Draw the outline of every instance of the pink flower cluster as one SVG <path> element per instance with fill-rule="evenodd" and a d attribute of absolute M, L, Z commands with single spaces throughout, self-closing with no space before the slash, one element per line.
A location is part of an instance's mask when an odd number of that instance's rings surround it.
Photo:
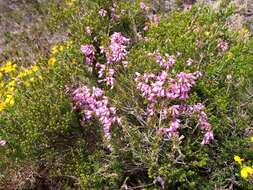
<path fill-rule="evenodd" d="M 228 43 L 219 38 L 217 41 L 217 48 L 223 50 L 221 51 L 226 52 L 227 51 L 229 47 Z"/>
<path fill-rule="evenodd" d="M 112 20 L 116 20 L 120 18 L 120 16 L 116 14 L 116 12 L 117 4 L 115 3 L 114 2 L 111 8 L 110 6 L 110 10 L 109 8 L 108 11 L 102 8 L 98 11 L 100 12 L 98 12 L 100 17 L 106 17 L 108 15 L 110 16 Z M 125 10 L 123 10 L 125 9 L 121 10 L 121 14 L 123 15 L 125 14 Z M 109 14 L 108 13 L 109 10 Z"/>
<path fill-rule="evenodd" d="M 91 89 L 86 86 L 82 86 L 82 87 L 76 89 L 72 94 L 72 98 L 74 105 L 74 109 L 80 110 L 83 114 L 83 121 L 89 121 L 95 118 L 99 118 L 98 119 L 102 125 L 106 141 L 111 139 L 111 135 L 110 130 L 111 126 L 116 123 L 119 122 L 119 118 L 116 115 L 116 108 L 108 106 L 109 101 L 107 96 L 104 95 L 104 91 L 98 88 L 94 87 Z"/>
<path fill-rule="evenodd" d="M 167 69 L 171 68 L 175 63 L 176 62 L 173 56 L 171 56 L 167 54 L 166 53 L 167 60 L 164 59 L 158 51 L 155 56 L 156 60 L 156 64 L 157 62 L 162 68 Z"/>
<path fill-rule="evenodd" d="M 102 46 L 101 51 L 103 53 L 105 53 L 106 57 L 106 64 L 102 64 L 98 63 L 96 65 L 99 70 L 98 72 L 99 74 L 99 78 L 105 78 L 98 81 L 101 82 L 107 82 L 105 83 L 113 88 L 115 79 L 114 78 L 114 74 L 115 72 L 113 68 L 112 67 L 113 64 L 116 63 L 122 62 L 124 68 L 125 67 L 126 69 L 127 65 L 127 62 L 123 60 L 126 58 L 127 54 L 128 53 L 126 48 L 128 47 L 126 45 L 129 41 L 129 39 L 125 37 L 120 33 L 115 32 L 111 37 L 111 42 L 108 48 L 103 48 Z"/>
<path fill-rule="evenodd" d="M 141 1 L 140 4 L 140 8 L 145 11 L 148 12 L 150 8 L 143 2 L 145 1 Z"/>
<path fill-rule="evenodd" d="M 116 12 L 117 4 L 115 3 L 113 3 L 113 5 L 110 9 L 111 14 L 111 18 L 114 20 L 116 20 L 120 18 L 120 16 L 116 14 Z"/>
<path fill-rule="evenodd" d="M 201 75 L 201 73 L 197 71 L 198 72 L 192 73 L 186 73 L 180 72 L 182 73 L 177 74 L 175 79 L 171 78 L 169 78 L 167 72 L 163 71 L 157 76 L 154 74 L 145 73 L 143 76 L 139 73 L 136 73 L 136 77 L 135 80 L 138 84 L 137 83 L 137 88 L 141 91 L 143 96 L 147 98 L 148 102 L 148 106 L 147 111 L 150 116 L 154 115 L 155 111 L 154 107 L 159 98 L 165 98 L 169 100 L 176 99 L 185 100 L 189 98 L 188 94 L 195 82 Z"/>
<path fill-rule="evenodd" d="M 103 9 L 101 9 L 99 10 L 99 14 L 101 17 L 105 17 L 107 15 L 107 11 Z"/>
<path fill-rule="evenodd" d="M 168 113 L 170 113 L 172 120 L 169 128 L 160 128 L 158 131 L 163 134 L 170 138 L 177 133 L 181 122 L 179 118 L 180 115 L 188 115 L 197 114 L 199 119 L 199 123 L 201 128 L 205 133 L 203 140 L 200 144 L 208 144 L 213 138 L 213 133 L 211 129 L 211 126 L 208 122 L 207 116 L 204 111 L 204 106 L 201 104 L 197 104 L 193 106 L 185 105 L 185 101 L 189 98 L 189 93 L 191 89 L 195 84 L 197 79 L 202 76 L 201 72 L 197 71 L 193 73 L 189 73 L 181 72 L 177 74 L 174 78 L 169 77 L 167 72 L 175 63 L 175 59 L 171 56 L 167 56 L 168 60 L 163 59 L 160 53 L 156 53 L 155 56 L 156 62 L 165 70 L 160 73 L 156 75 L 152 73 L 144 73 L 142 76 L 140 73 L 136 73 L 135 81 L 137 82 L 137 89 L 141 91 L 142 96 L 146 97 L 148 102 L 147 109 L 147 113 L 149 117 L 154 116 L 156 113 L 160 115 L 162 120 L 167 118 Z M 165 106 L 167 101 L 176 99 L 181 100 L 183 105 L 174 105 L 169 109 Z M 163 106 L 155 106 L 157 105 L 162 103 L 160 102 L 164 102 Z"/>
<path fill-rule="evenodd" d="M 121 62 L 122 63 L 124 68 L 126 68 L 128 63 L 128 62 L 123 60 L 127 57 L 127 46 L 126 46 L 129 41 L 129 39 L 123 36 L 121 33 L 116 32 L 112 34 L 111 38 L 111 42 L 108 48 L 101 47 L 101 53 L 105 53 L 106 59 L 106 63 L 104 64 L 97 62 L 95 66 L 98 70 L 98 77 L 101 79 L 97 82 L 105 82 L 105 83 L 113 88 L 115 80 L 114 77 L 115 70 L 112 68 L 112 64 Z M 93 45 L 82 45 L 81 48 L 81 52 L 85 55 L 86 59 L 86 64 L 88 65 L 90 73 L 92 71 L 92 67 L 95 60 L 95 49 Z"/>
<path fill-rule="evenodd" d="M 193 85 L 195 85 L 197 79 L 201 76 L 202 76 L 201 72 L 197 71 L 193 73 L 186 73 L 182 72 L 176 75 L 176 79 L 170 79 L 170 88 L 167 93 L 167 97 L 173 99 L 177 98 L 181 100 L 185 100 L 189 98 L 189 92 L 191 89 Z"/>
<path fill-rule="evenodd" d="M 190 66 L 192 65 L 193 61 L 190 57 L 186 62 L 187 65 Z"/>
<path fill-rule="evenodd" d="M 125 37 L 119 32 L 116 32 L 112 34 L 111 38 L 111 42 L 109 46 L 109 48 L 101 48 L 103 53 L 104 52 L 105 52 L 107 61 L 107 64 L 111 64 L 113 63 L 123 61 L 127 54 L 127 49 L 126 51 L 127 46 L 126 45 L 129 41 L 129 39 Z"/>
<path fill-rule="evenodd" d="M 160 23 L 160 16 L 157 16 L 159 15 L 153 13 L 151 8 L 145 4 L 146 3 L 142 0 L 139 5 L 142 10 L 146 12 L 147 16 L 147 17 L 150 21 L 151 23 L 158 24 Z"/>
<path fill-rule="evenodd" d="M 92 69 L 93 63 L 95 59 L 95 49 L 93 45 L 87 44 L 89 45 L 82 45 L 81 47 L 81 51 L 85 56 L 85 61 L 88 66 L 89 73 L 90 72 L 92 72 Z"/>
<path fill-rule="evenodd" d="M 98 78 L 99 78 L 101 79 L 97 81 L 100 82 L 104 82 L 108 85 L 112 87 L 110 88 L 113 88 L 115 81 L 114 75 L 115 71 L 113 68 L 110 68 L 103 64 L 97 63 L 96 66 L 98 69 Z"/>
<path fill-rule="evenodd" d="M 191 115 L 197 115 L 199 119 L 199 123 L 201 130 L 205 133 L 203 139 L 201 143 L 202 145 L 209 144 L 211 140 L 215 139 L 214 138 L 212 129 L 211 125 L 208 121 L 206 113 L 204 112 L 205 106 L 200 103 L 199 103 L 195 105 L 175 105 L 171 106 L 170 111 L 168 112 L 172 118 L 172 121 L 169 128 L 160 128 L 159 127 L 158 132 L 164 135 L 168 138 L 170 138 L 178 133 L 178 130 L 180 126 L 180 122 L 179 116 L 184 115 L 188 116 Z"/>

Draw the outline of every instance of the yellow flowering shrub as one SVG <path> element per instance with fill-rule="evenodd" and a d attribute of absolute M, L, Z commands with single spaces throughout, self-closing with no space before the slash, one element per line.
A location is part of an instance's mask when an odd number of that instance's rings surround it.
<path fill-rule="evenodd" d="M 7 107 L 11 107 L 14 105 L 15 101 L 15 94 L 17 90 L 17 85 L 21 85 L 22 84 L 26 87 L 30 87 L 31 83 L 35 81 L 36 79 L 43 80 L 43 78 L 40 73 L 42 73 L 41 72 L 38 65 L 36 64 L 26 68 L 27 67 L 18 66 L 10 60 L 7 60 L 0 68 L 0 112 L 4 110 Z M 57 61 L 57 54 L 64 51 L 64 48 L 68 49 L 72 46 L 72 41 L 68 41 L 67 40 L 66 45 L 56 45 L 51 48 L 51 55 L 49 59 L 48 60 L 48 66 L 51 67 L 55 65 Z"/>
<path fill-rule="evenodd" d="M 54 45 L 51 49 L 51 55 L 48 61 L 48 65 L 51 67 L 55 65 L 57 61 L 57 55 L 59 52 L 63 52 L 65 48 L 68 49 L 69 49 L 72 43 L 71 41 L 67 41 L 66 44 L 67 45 Z"/>
<path fill-rule="evenodd" d="M 26 68 L 17 66 L 17 64 L 15 64 L 10 60 L 6 61 L 0 68 L 0 112 L 4 110 L 5 108 L 14 106 L 15 100 L 15 95 L 17 91 L 17 86 L 22 84 L 26 86 L 26 87 L 30 86 L 30 82 L 34 82 L 36 77 L 41 78 L 40 74 L 39 73 L 39 68 L 36 64 L 30 67 Z"/>

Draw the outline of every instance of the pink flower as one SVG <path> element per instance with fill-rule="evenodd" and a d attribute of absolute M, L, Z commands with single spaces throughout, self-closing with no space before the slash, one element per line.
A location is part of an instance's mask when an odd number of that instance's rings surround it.
<path fill-rule="evenodd" d="M 203 104 L 199 103 L 196 104 L 192 106 L 193 110 L 192 108 L 193 112 L 198 113 L 202 112 L 205 108 L 205 106 Z"/>
<path fill-rule="evenodd" d="M 167 107 L 163 107 L 162 109 L 161 107 L 161 113 L 160 111 L 161 117 L 162 119 L 166 119 L 167 117 L 168 112 L 168 108 Z"/>
<path fill-rule="evenodd" d="M 180 112 L 180 105 L 173 105 L 170 109 L 172 117 L 175 118 L 179 116 Z"/>
<path fill-rule="evenodd" d="M 180 127 L 180 122 L 179 118 L 191 115 L 195 115 L 198 116 L 199 124 L 201 130 L 205 133 L 202 144 L 208 144 L 213 138 L 212 127 L 208 120 L 206 113 L 204 111 L 205 108 L 203 104 L 199 103 L 194 105 L 188 105 L 184 102 L 189 98 L 189 94 L 191 89 L 195 85 L 198 78 L 202 76 L 202 72 L 198 71 L 191 73 L 179 72 L 181 73 L 176 74 L 175 78 L 170 78 L 167 69 L 172 67 L 175 63 L 174 57 L 166 54 L 167 60 L 163 58 L 158 51 L 155 55 L 155 60 L 164 70 L 158 74 L 148 73 L 141 74 L 136 72 L 135 82 L 137 83 L 137 88 L 141 93 L 142 96 L 146 98 L 147 102 L 147 107 L 146 111 L 148 118 L 160 114 L 161 121 L 167 119 L 168 112 L 172 119 L 169 128 L 159 128 L 158 132 L 169 138 L 173 136 L 178 134 L 178 130 Z M 166 102 L 171 102 L 171 100 L 181 101 L 181 105 L 172 105 L 168 111 Z M 150 56 L 153 54 L 147 54 Z M 191 62 L 193 60 L 188 60 Z"/>
<path fill-rule="evenodd" d="M 180 120 L 179 119 L 175 119 L 171 122 L 169 130 L 172 134 L 173 133 L 177 132 L 177 130 L 180 126 Z"/>
<path fill-rule="evenodd" d="M 111 42 L 108 48 L 100 47 L 101 51 L 101 53 L 105 53 L 106 59 L 106 63 L 104 64 L 97 63 L 96 66 L 96 67 L 98 70 L 98 77 L 101 78 L 105 78 L 98 81 L 101 82 L 107 82 L 105 83 L 113 88 L 115 80 L 114 77 L 114 70 L 112 67 L 115 63 L 122 62 L 123 67 L 126 68 L 127 68 L 128 64 L 128 62 L 123 60 L 126 58 L 127 53 L 128 53 L 126 49 L 127 47 L 126 45 L 129 41 L 129 39 L 124 36 L 120 33 L 114 32 L 111 37 Z"/>
<path fill-rule="evenodd" d="M 200 73 L 199 72 L 191 73 L 186 73 L 180 72 L 182 73 L 177 74 L 175 79 L 168 78 L 168 74 L 164 71 L 157 75 L 145 73 L 142 77 L 138 72 L 136 75 L 135 81 L 138 82 L 137 87 L 141 92 L 144 97 L 146 97 L 149 103 L 153 103 L 155 102 L 160 98 L 174 99 L 185 100 L 189 98 L 188 94 L 197 79 L 200 75 Z M 154 107 L 149 107 L 149 109 L 148 113 L 152 113 L 155 111 L 150 111 L 150 109 Z M 163 64 L 164 62 L 162 61 L 158 61 Z M 166 85 L 164 84 L 168 84 L 168 86 Z"/>
<path fill-rule="evenodd" d="M 144 2 L 142 0 L 140 3 L 140 8 L 143 10 L 147 9 L 146 8 L 146 6 Z"/>
<path fill-rule="evenodd" d="M 201 143 L 203 145 L 209 144 L 210 142 L 210 141 L 214 140 L 213 132 L 211 131 L 207 131 L 209 132 L 206 132 Z"/>
<path fill-rule="evenodd" d="M 183 54 L 181 52 L 177 51 L 176 54 L 177 57 L 179 57 Z"/>
<path fill-rule="evenodd" d="M 174 65 L 175 64 L 175 60 L 173 56 L 168 56 L 168 60 L 167 61 L 170 66 Z"/>
<path fill-rule="evenodd" d="M 180 121 L 179 119 L 175 119 L 170 123 L 170 127 L 168 128 L 160 128 L 159 127 L 158 132 L 164 135 L 169 139 L 175 135 L 176 133 L 177 135 L 177 130 L 179 129 L 180 125 Z"/>
<path fill-rule="evenodd" d="M 6 145 L 6 141 L 4 140 L 0 140 L 0 146 L 5 146 Z"/>
<path fill-rule="evenodd" d="M 110 44 L 108 49 L 104 49 L 104 51 L 106 55 L 107 60 L 107 64 L 112 64 L 112 63 L 121 61 L 126 57 L 127 53 L 127 52 L 125 44 L 128 43 L 129 39 L 125 37 L 120 33 L 116 33 L 116 31 L 111 37 L 111 44 Z"/>
<path fill-rule="evenodd" d="M 192 9 L 192 5 L 190 4 L 183 4 L 183 9 L 184 11 L 188 11 Z"/>
<path fill-rule="evenodd" d="M 168 69 L 172 67 L 175 63 L 175 60 L 173 56 L 166 55 L 167 59 L 167 60 L 164 59 L 159 52 L 157 52 L 155 57 L 156 61 L 156 63 L 157 63 L 163 68 Z"/>
<path fill-rule="evenodd" d="M 115 80 L 114 77 L 114 70 L 112 67 L 113 64 L 122 61 L 123 67 L 126 68 L 128 64 L 128 62 L 123 60 L 125 59 L 127 54 L 126 45 L 129 41 L 129 39 L 125 37 L 120 33 L 115 32 L 111 37 L 111 42 L 108 48 L 100 47 L 101 51 L 101 53 L 105 53 L 106 59 L 107 60 L 105 64 L 97 63 L 95 65 L 98 70 L 98 76 L 101 80 L 97 81 L 100 82 L 107 82 L 105 83 L 113 88 Z M 93 65 L 93 64 L 95 60 L 95 49 L 93 45 L 82 45 L 81 47 L 81 51 L 85 56 L 85 61 L 88 66 L 88 71 L 92 73 Z"/>
<path fill-rule="evenodd" d="M 106 67 L 104 64 L 97 63 L 96 66 L 99 70 L 98 71 L 98 78 L 102 78 L 103 77 L 105 73 Z"/>
<path fill-rule="evenodd" d="M 151 22 L 153 22 L 155 24 L 159 24 L 160 22 L 160 16 L 159 16 L 155 14 L 150 17 Z"/>
<path fill-rule="evenodd" d="M 192 65 L 193 61 L 190 57 L 186 62 L 188 66 Z"/>
<path fill-rule="evenodd" d="M 88 66 L 90 71 L 92 71 L 92 65 L 95 59 L 95 49 L 93 45 L 81 45 L 81 51 L 85 56 L 86 60 L 85 58 L 86 61 L 85 61 Z"/>
<path fill-rule="evenodd" d="M 107 15 L 107 11 L 103 9 L 101 9 L 99 10 L 99 14 L 101 17 L 105 17 Z"/>
<path fill-rule="evenodd" d="M 116 115 L 116 108 L 112 107 L 109 106 L 109 102 L 108 97 L 104 96 L 104 91 L 99 88 L 93 87 L 91 89 L 86 86 L 85 86 L 78 88 L 72 92 L 72 100 L 74 105 L 74 109 L 81 111 L 82 114 L 83 112 L 83 120 L 88 122 L 89 121 L 96 118 L 99 120 L 102 126 L 106 140 L 110 140 L 111 136 L 110 131 L 111 126 L 119 121 L 119 119 Z"/>
<path fill-rule="evenodd" d="M 145 11 L 148 12 L 149 11 L 149 7 L 143 2 L 145 1 L 141 1 L 140 4 L 140 8 Z"/>
<path fill-rule="evenodd" d="M 186 73 L 182 72 L 176 75 L 176 80 L 171 80 L 171 88 L 167 90 L 167 92 L 166 93 L 168 98 L 178 98 L 181 100 L 185 100 L 189 98 L 189 96 L 188 94 L 191 89 L 194 84 L 195 86 L 195 81 L 197 80 L 199 73 Z"/>
<path fill-rule="evenodd" d="M 106 77 L 106 82 L 109 86 L 113 87 L 114 85 L 114 80 L 115 82 L 113 75 L 114 77 L 114 69 L 109 69 L 107 79 Z"/>
<path fill-rule="evenodd" d="M 217 42 L 217 48 L 221 49 L 224 53 L 225 52 L 227 51 L 229 47 L 228 43 L 222 40 L 223 39 L 218 39 Z"/>
<path fill-rule="evenodd" d="M 129 39 L 125 37 L 119 32 L 114 32 L 111 37 L 111 43 L 116 43 L 122 45 L 123 45 L 129 42 Z"/>
<path fill-rule="evenodd" d="M 143 29 L 145 31 L 147 31 L 149 28 L 148 24 L 147 26 L 146 24 Z"/>
<path fill-rule="evenodd" d="M 113 3 L 113 6 L 110 10 L 111 14 L 111 18 L 114 20 L 116 20 L 120 18 L 119 15 L 116 15 L 116 7 L 117 7 L 116 3 Z"/>

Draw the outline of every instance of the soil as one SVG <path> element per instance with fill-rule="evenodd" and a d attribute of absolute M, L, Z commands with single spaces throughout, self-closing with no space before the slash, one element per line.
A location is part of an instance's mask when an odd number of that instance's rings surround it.
<path fill-rule="evenodd" d="M 61 32 L 50 32 L 47 27 L 46 23 L 47 11 L 46 11 L 50 1 L 34 0 L 0 0 L 0 64 L 7 59 L 11 59 L 16 62 L 20 62 L 23 64 L 31 64 L 35 62 L 41 56 L 45 55 L 49 52 L 51 45 L 64 40 L 67 36 L 67 33 Z"/>

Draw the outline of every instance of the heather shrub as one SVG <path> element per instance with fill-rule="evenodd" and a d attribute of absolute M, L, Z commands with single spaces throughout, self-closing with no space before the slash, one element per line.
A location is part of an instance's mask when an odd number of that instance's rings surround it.
<path fill-rule="evenodd" d="M 222 28 L 219 29 L 222 25 L 217 24 L 221 18 L 219 14 L 212 13 L 213 17 L 205 16 L 207 10 L 203 9 L 202 12 L 176 13 L 167 19 L 161 21 L 158 27 L 151 28 L 147 36 L 149 40 L 144 42 L 132 49 L 129 55 L 129 60 L 128 81 L 123 73 L 118 80 L 123 83 L 118 85 L 120 91 L 118 99 L 119 107 L 123 107 L 132 118 L 140 122 L 138 127 L 132 127 L 131 122 L 125 128 L 124 137 L 129 133 L 130 142 L 136 138 L 139 139 L 138 143 L 131 146 L 133 165 L 146 167 L 146 172 L 155 179 L 158 177 L 164 176 L 169 184 L 169 188 L 190 188 L 207 189 L 225 185 L 221 178 L 225 179 L 233 169 L 233 163 L 223 168 L 222 172 L 216 169 L 223 165 L 225 160 L 233 158 L 233 154 L 241 149 L 243 145 L 242 139 L 243 131 L 248 124 L 240 114 L 241 110 L 237 110 L 239 105 L 238 97 L 240 96 L 240 89 L 244 89 L 246 74 L 250 79 L 252 66 L 250 66 L 251 55 L 242 55 L 240 50 L 244 50 L 249 52 L 249 46 L 239 42 L 234 41 L 232 35 Z M 155 62 L 154 56 L 149 56 L 149 52 L 153 52 L 157 50 L 176 57 L 175 52 L 182 53 L 176 59 L 175 67 L 171 72 L 175 74 L 182 71 L 189 72 L 200 71 L 204 75 L 199 78 L 195 87 L 191 90 L 191 94 L 188 101 L 190 105 L 199 102 L 203 102 L 206 107 L 206 112 L 214 131 L 214 136 L 215 140 L 208 146 L 204 147 L 200 145 L 202 135 L 196 127 L 196 123 L 188 118 L 180 129 L 180 137 L 171 142 L 163 142 L 151 135 L 153 130 L 159 125 L 159 116 L 149 123 L 150 129 L 146 126 L 141 126 L 141 119 L 146 119 L 141 115 L 143 108 L 145 113 L 145 99 L 139 100 L 134 96 L 139 93 L 136 89 L 136 84 L 128 82 L 135 77 L 135 72 L 157 72 L 162 71 Z M 229 44 L 229 49 L 225 52 L 221 52 L 217 47 L 217 39 L 223 37 Z M 189 66 L 186 64 L 189 59 L 193 59 L 193 63 Z M 192 21 L 196 13 L 201 16 Z M 208 176 L 209 180 L 207 184 L 204 179 Z M 197 47 L 197 43 L 201 43 L 201 47 Z M 122 101 L 122 95 L 124 91 L 124 98 Z M 137 129 L 141 131 L 138 136 Z M 250 69 L 248 71 L 244 70 L 246 68 Z M 168 121 L 164 125 L 169 125 Z"/>
<path fill-rule="evenodd" d="M 53 159 L 56 166 L 51 168 L 51 176 L 76 176 L 80 189 L 211 189 L 232 187 L 236 188 L 251 189 L 251 181 L 246 181 L 238 175 L 239 168 L 233 160 L 235 154 L 250 159 L 252 151 L 248 150 L 249 144 L 244 140 L 245 129 L 252 127 L 252 107 L 244 102 L 248 99 L 246 92 L 252 85 L 252 64 L 253 58 L 251 49 L 253 42 L 247 30 L 233 32 L 226 27 L 226 20 L 234 11 L 224 3 L 220 11 L 216 12 L 207 6 L 193 7 L 190 11 L 172 12 L 168 17 L 159 12 L 154 14 L 148 2 L 138 1 L 131 3 L 107 1 L 67 1 L 63 6 L 52 4 L 51 11 L 52 16 L 47 22 L 52 31 L 61 24 L 69 26 L 70 34 L 68 41 L 53 47 L 48 58 L 42 58 L 37 60 L 38 74 L 28 83 L 17 83 L 14 97 L 15 103 L 10 107 L 6 107 L 1 113 L 0 137 L 8 142 L 0 148 L 2 157 L 0 167 L 5 169 L 8 163 L 14 162 L 14 169 L 21 162 L 29 160 L 33 162 Z M 17 80 L 18 76 L 13 76 L 13 80 Z M 245 34 L 248 38 L 240 39 Z"/>

